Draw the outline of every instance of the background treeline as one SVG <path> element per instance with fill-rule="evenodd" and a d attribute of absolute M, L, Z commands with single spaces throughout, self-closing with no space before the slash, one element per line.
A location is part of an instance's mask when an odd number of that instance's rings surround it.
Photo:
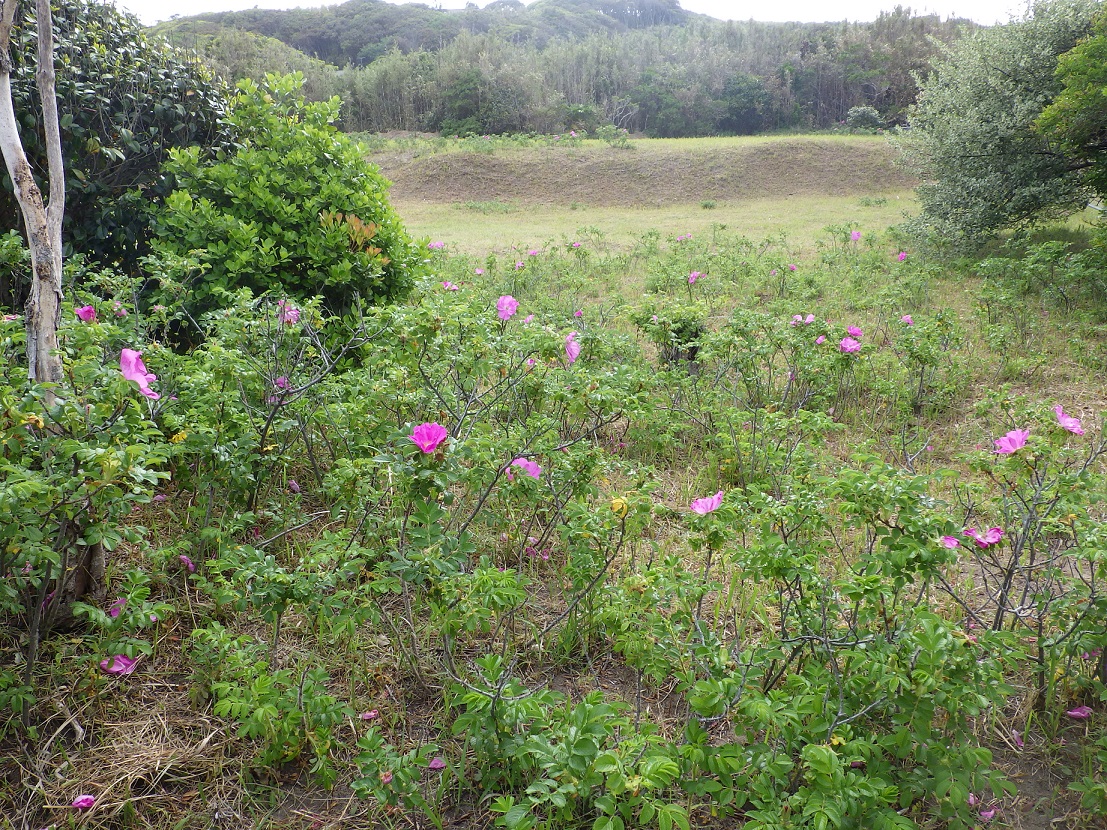
<path fill-rule="evenodd" d="M 971 22 L 916 15 L 901 6 L 872 22 L 827 24 L 724 22 L 683 11 L 675 0 L 538 0 L 527 7 L 514 0 L 501 0 L 483 9 L 439 10 L 419 5 L 396 6 L 379 0 L 353 0 L 337 7 L 283 11 L 256 10 L 176 19 L 157 28 L 175 44 L 196 50 L 227 79 L 262 76 L 266 71 L 303 71 L 308 97 L 341 96 L 344 128 L 351 131 L 423 130 L 456 133 L 557 132 L 573 128 L 591 130 L 606 125 L 662 137 L 749 133 L 786 128 L 827 128 L 844 121 L 851 107 L 875 107 L 883 124 L 900 123 L 918 93 L 914 73 L 925 72 L 944 44 L 952 42 Z"/>

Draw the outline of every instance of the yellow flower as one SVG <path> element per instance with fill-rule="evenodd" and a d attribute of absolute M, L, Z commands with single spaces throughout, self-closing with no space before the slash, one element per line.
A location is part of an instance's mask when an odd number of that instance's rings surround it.
<path fill-rule="evenodd" d="M 180 443 L 184 441 L 187 437 L 187 431 L 180 431 L 175 434 L 169 439 L 171 443 Z"/>
<path fill-rule="evenodd" d="M 620 497 L 614 497 L 611 502 L 611 511 L 621 518 L 624 518 L 627 514 L 629 510 L 629 505 L 627 501 Z"/>
<path fill-rule="evenodd" d="M 830 746 L 840 746 L 845 744 L 846 742 L 841 736 L 833 735 L 830 741 Z"/>
<path fill-rule="evenodd" d="M 42 418 L 36 414 L 28 414 L 23 417 L 22 424 L 25 425 L 32 425 L 40 429 L 44 427 L 44 422 Z"/>

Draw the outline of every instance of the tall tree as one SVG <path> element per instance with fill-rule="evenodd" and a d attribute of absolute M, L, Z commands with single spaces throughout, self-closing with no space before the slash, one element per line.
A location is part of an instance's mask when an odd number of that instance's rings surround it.
<path fill-rule="evenodd" d="M 34 175 L 21 141 L 14 108 L 11 83 L 12 61 L 9 47 L 19 0 L 0 0 L 0 147 L 26 230 L 32 260 L 32 285 L 25 309 L 28 367 L 31 380 L 49 383 L 61 383 L 62 366 L 58 348 L 57 332 L 62 298 L 62 222 L 65 200 L 64 176 L 54 70 L 51 0 L 36 0 L 37 56 L 36 80 L 42 107 L 42 127 L 47 148 L 49 191 L 48 201 L 44 203 L 42 191 Z"/>
<path fill-rule="evenodd" d="M 1074 166 L 1085 170 L 1084 179 L 1103 198 L 1107 198 L 1107 8 L 1097 16 L 1092 34 L 1059 59 L 1057 77 L 1065 87 L 1038 119 L 1036 125 L 1039 131 L 1054 142 L 1073 159 Z"/>
<path fill-rule="evenodd" d="M 915 229 L 935 242 L 968 248 L 1003 229 L 1022 226 L 1047 217 L 1065 214 L 1086 204 L 1087 188 L 1066 152 L 1050 144 L 1033 129 L 1036 118 L 1063 87 L 1055 75 L 1059 56 L 1071 49 L 1089 31 L 1095 12 L 1103 6 L 1101 0 L 1055 0 L 1036 4 L 1028 16 L 1005 25 L 982 30 L 958 42 L 922 85 L 919 100 L 910 117 L 910 128 L 896 139 L 907 164 L 922 180 L 918 192 L 922 210 Z"/>

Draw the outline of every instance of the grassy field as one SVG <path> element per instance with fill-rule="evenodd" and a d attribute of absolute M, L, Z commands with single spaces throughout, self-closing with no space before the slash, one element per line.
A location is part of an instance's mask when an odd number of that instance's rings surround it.
<path fill-rule="evenodd" d="M 664 236 L 707 235 L 720 227 L 756 239 L 783 236 L 791 246 L 809 253 L 826 226 L 850 222 L 868 230 L 883 230 L 900 222 L 915 209 L 911 181 L 895 168 L 893 152 L 881 136 L 784 137 L 636 140 L 628 150 L 593 142 L 573 147 L 508 147 L 489 154 L 450 145 L 450 151 L 424 154 L 385 146 L 371 157 L 394 183 L 391 199 L 413 234 L 448 241 L 453 249 L 477 256 L 576 238 L 589 229 L 600 229 L 608 246 L 628 249 L 646 230 L 655 229 Z"/>

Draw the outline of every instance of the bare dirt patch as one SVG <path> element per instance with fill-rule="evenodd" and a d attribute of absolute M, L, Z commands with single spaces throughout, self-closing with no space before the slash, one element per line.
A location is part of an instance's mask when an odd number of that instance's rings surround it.
<path fill-rule="evenodd" d="M 883 142 L 792 137 L 746 144 L 692 145 L 688 150 L 671 144 L 623 149 L 604 146 L 568 149 L 541 148 L 493 154 L 456 152 L 416 157 L 387 153 L 373 158 L 393 184 L 392 198 L 398 202 L 510 202 L 522 205 L 574 204 L 599 207 L 656 207 L 708 200 L 723 202 L 805 195 L 858 196 L 902 191 L 914 186 L 915 181 L 894 166 L 895 150 Z"/>

